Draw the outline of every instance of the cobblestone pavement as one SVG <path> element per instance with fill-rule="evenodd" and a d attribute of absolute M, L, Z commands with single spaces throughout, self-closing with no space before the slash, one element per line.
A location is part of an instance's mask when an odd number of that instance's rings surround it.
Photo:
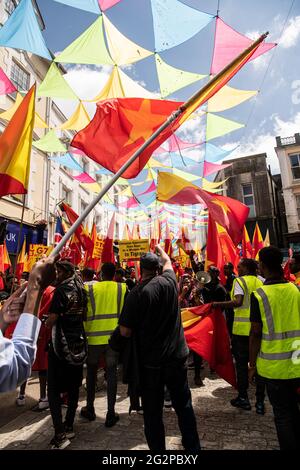
<path fill-rule="evenodd" d="M 267 450 L 278 449 L 278 443 L 270 403 L 266 402 L 266 414 L 262 416 L 256 414 L 254 406 L 251 411 L 243 411 L 232 407 L 228 401 L 236 395 L 233 388 L 213 374 L 205 371 L 204 387 L 198 388 L 193 386 L 192 371 L 189 371 L 193 398 L 193 403 L 197 419 L 199 433 L 203 449 L 220 450 Z M 104 423 L 106 412 L 106 392 L 103 387 L 97 394 L 95 404 L 97 419 L 93 422 L 88 422 L 82 419 L 77 412 L 74 428 L 76 435 L 68 449 L 92 450 L 131 450 L 148 449 L 146 443 L 143 431 L 143 416 L 136 414 L 128 415 L 129 401 L 126 395 L 127 387 L 119 383 L 116 410 L 120 416 L 120 420 L 114 427 L 109 429 L 105 428 Z M 27 398 L 27 405 L 21 409 L 16 409 L 14 402 L 16 394 L 5 394 L 0 396 L 0 449 L 25 449 L 38 450 L 49 449 L 49 443 L 53 435 L 51 417 L 49 411 L 35 412 L 31 410 L 38 396 L 38 378 L 31 378 L 26 390 Z M 176 413 L 171 409 L 165 409 L 164 418 L 166 432 L 167 449 L 182 450 L 180 435 L 177 424 Z M 85 393 L 83 388 L 80 399 L 78 410 L 85 404 Z M 252 405 L 255 401 L 254 389 L 250 393 Z"/>

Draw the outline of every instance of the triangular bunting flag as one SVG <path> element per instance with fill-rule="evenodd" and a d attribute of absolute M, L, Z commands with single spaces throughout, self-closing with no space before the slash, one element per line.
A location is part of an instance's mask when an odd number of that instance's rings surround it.
<path fill-rule="evenodd" d="M 226 85 L 212 98 L 208 102 L 207 112 L 220 112 L 229 109 L 238 105 L 251 98 L 256 95 L 257 95 L 258 91 L 254 91 L 242 90 L 233 88 Z"/>
<path fill-rule="evenodd" d="M 104 87 L 101 91 L 94 99 L 85 101 L 92 102 L 97 102 L 105 99 L 125 97 L 155 98 L 157 98 L 155 94 L 150 92 L 134 81 L 127 75 L 117 66 L 114 66 L 111 74 L 107 82 Z"/>
<path fill-rule="evenodd" d="M 182 88 L 187 86 L 206 77 L 208 75 L 203 75 L 190 72 L 179 69 L 169 65 L 163 61 L 159 54 L 155 54 L 156 67 L 157 71 L 160 88 L 161 95 L 163 98 Z"/>
<path fill-rule="evenodd" d="M 91 176 L 84 172 L 79 175 L 76 176 L 72 175 L 72 178 L 80 182 L 81 183 L 91 184 L 96 183 L 96 180 L 91 177 Z"/>
<path fill-rule="evenodd" d="M 222 136 L 233 131 L 244 127 L 244 124 L 238 123 L 232 120 L 226 119 L 220 116 L 209 113 L 208 112 L 207 118 L 206 141 Z"/>
<path fill-rule="evenodd" d="M 186 142 L 180 139 L 177 135 L 174 134 L 173 133 L 167 141 L 169 147 L 168 150 L 170 152 L 176 152 L 180 150 L 183 150 L 188 148 L 192 148 L 200 145 L 201 144 L 197 143 Z"/>
<path fill-rule="evenodd" d="M 84 107 L 82 102 L 80 102 L 72 116 L 63 124 L 61 126 L 57 127 L 62 130 L 73 130 L 78 131 L 84 128 L 89 124 L 90 120 L 89 116 L 87 112 Z"/>
<path fill-rule="evenodd" d="M 107 16 L 103 15 L 105 29 L 109 51 L 112 58 L 115 64 L 120 65 L 130 64 L 136 62 L 149 56 L 153 54 L 153 52 L 147 50 L 133 42 L 121 33 L 109 20 Z"/>
<path fill-rule="evenodd" d="M 103 28 L 103 18 L 101 14 L 95 22 L 74 41 L 60 54 L 55 58 L 55 62 L 66 63 L 93 64 L 95 65 L 114 64 L 107 50 L 104 39 Z"/>
<path fill-rule="evenodd" d="M 40 139 L 32 143 L 33 146 L 44 152 L 61 152 L 65 153 L 66 152 L 66 148 L 62 143 L 57 137 L 54 130 L 51 130 Z"/>
<path fill-rule="evenodd" d="M 228 151 L 219 147 L 216 146 L 208 142 L 205 145 L 205 160 L 208 162 L 215 162 L 221 160 L 225 158 L 231 153 L 235 150 L 233 149 Z"/>
<path fill-rule="evenodd" d="M 91 192 L 98 194 L 102 188 L 101 187 L 98 183 L 94 182 L 96 183 L 81 183 L 81 186 L 85 189 Z"/>
<path fill-rule="evenodd" d="M 10 121 L 23 100 L 22 94 L 18 93 L 17 93 L 15 102 L 14 103 L 12 107 L 5 111 L 0 114 L 0 118 L 6 120 L 6 121 Z M 41 117 L 38 113 L 35 113 L 34 129 L 35 128 L 40 128 L 45 129 L 49 127 L 47 124 Z"/>
<path fill-rule="evenodd" d="M 236 57 L 252 44 L 252 40 L 236 31 L 227 24 L 219 17 L 216 20 L 216 25 L 215 40 L 212 64 L 211 67 L 211 74 L 214 75 L 218 73 Z M 273 43 L 267 43 L 263 42 L 249 60 L 251 61 L 271 49 L 277 44 Z"/>
<path fill-rule="evenodd" d="M 0 30 L 0 46 L 28 51 L 52 61 L 51 56 L 43 38 L 34 9 L 32 4 L 32 0 L 22 0 L 5 23 Z"/>
<path fill-rule="evenodd" d="M 81 173 L 85 172 L 84 171 L 83 169 L 73 156 L 68 153 L 64 154 L 66 155 L 62 155 L 57 157 L 52 157 L 50 158 L 53 162 L 66 167 L 73 170 L 78 171 Z"/>
<path fill-rule="evenodd" d="M 224 181 L 214 182 L 209 181 L 205 178 L 202 178 L 202 188 L 206 190 L 207 191 L 211 191 L 212 193 L 214 189 L 217 189 L 221 187 L 227 180 L 228 179 L 222 180 Z"/>
<path fill-rule="evenodd" d="M 17 90 L 13 83 L 11 82 L 1 67 L 0 70 L 0 95 L 4 95 L 16 92 Z"/>
<path fill-rule="evenodd" d="M 54 0 L 54 1 L 73 7 L 93 13 L 98 14 L 101 12 L 98 0 Z"/>
<path fill-rule="evenodd" d="M 192 37 L 209 24 L 209 23 L 213 18 L 213 16 L 190 7 L 176 0 L 151 0 L 153 18 L 155 41 L 155 51 L 158 52 L 166 50 L 178 45 L 184 42 Z"/>
<path fill-rule="evenodd" d="M 65 99 L 78 100 L 78 98 L 74 92 L 68 84 L 59 70 L 56 64 L 53 62 L 50 67 L 43 81 L 40 85 L 38 89 L 37 95 L 42 96 L 58 98 Z"/>
<path fill-rule="evenodd" d="M 99 2 L 100 7 L 102 11 L 104 11 L 110 8 L 120 2 L 120 0 L 98 0 Z"/>
<path fill-rule="evenodd" d="M 204 161 L 203 172 L 203 177 L 205 177 L 218 172 L 232 165 L 233 164 L 219 164 L 211 163 L 207 161 Z"/>

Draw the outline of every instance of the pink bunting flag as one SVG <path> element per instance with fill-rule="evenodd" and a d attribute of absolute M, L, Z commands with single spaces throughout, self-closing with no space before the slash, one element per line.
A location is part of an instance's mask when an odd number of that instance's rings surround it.
<path fill-rule="evenodd" d="M 217 164 L 204 161 L 203 170 L 203 177 L 205 177 L 214 173 L 216 173 L 219 171 L 232 165 L 233 164 Z"/>
<path fill-rule="evenodd" d="M 118 207 L 129 208 L 134 208 L 139 206 L 139 205 L 135 198 L 133 196 L 126 201 L 118 204 Z"/>
<path fill-rule="evenodd" d="M 74 147 L 70 146 L 68 150 L 69 152 L 73 154 L 77 154 L 82 156 L 86 156 L 86 154 L 82 151 Z"/>
<path fill-rule="evenodd" d="M 9 79 L 1 67 L 0 69 L 0 95 L 4 95 L 16 92 L 17 90 L 16 88 L 13 84 Z"/>
<path fill-rule="evenodd" d="M 172 134 L 170 138 L 168 140 L 169 152 L 176 152 L 176 151 L 194 147 L 200 145 L 199 143 L 194 143 L 186 142 L 182 141 L 179 137 L 174 134 Z"/>
<path fill-rule="evenodd" d="M 167 150 L 166 150 L 161 146 L 159 147 L 153 152 L 153 156 L 158 155 L 165 154 L 169 151 Z"/>
<path fill-rule="evenodd" d="M 94 183 L 97 181 L 91 177 L 86 173 L 82 173 L 76 176 L 72 176 L 73 178 L 74 179 L 82 183 Z"/>
<path fill-rule="evenodd" d="M 101 10 L 104 11 L 110 8 L 116 4 L 120 2 L 120 0 L 97 0 L 99 1 L 99 5 Z"/>
<path fill-rule="evenodd" d="M 156 191 L 157 187 L 154 181 L 152 181 L 152 182 L 148 188 L 143 192 L 137 195 L 137 198 L 143 195 L 148 194 L 152 192 Z"/>
<path fill-rule="evenodd" d="M 211 74 L 215 75 L 218 73 L 236 57 L 252 44 L 252 40 L 236 31 L 228 25 L 219 17 L 216 20 L 216 26 L 214 50 L 211 68 Z M 273 48 L 277 45 L 274 43 L 267 43 L 263 42 L 249 60 L 251 61 Z"/>

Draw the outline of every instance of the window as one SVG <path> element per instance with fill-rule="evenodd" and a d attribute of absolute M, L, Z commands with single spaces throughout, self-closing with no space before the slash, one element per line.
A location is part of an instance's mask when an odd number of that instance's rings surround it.
<path fill-rule="evenodd" d="M 5 0 L 5 9 L 8 14 L 11 15 L 15 9 L 17 5 L 17 4 L 15 0 Z"/>
<path fill-rule="evenodd" d="M 14 84 L 18 90 L 23 91 L 27 91 L 29 90 L 30 82 L 30 74 L 27 72 L 15 62 L 13 60 L 12 64 L 11 75 L 11 79 Z"/>
<path fill-rule="evenodd" d="M 71 191 L 63 185 L 61 187 L 61 199 L 68 204 L 71 205 L 72 201 L 71 200 Z"/>
<path fill-rule="evenodd" d="M 249 217 L 254 217 L 256 216 L 255 207 L 254 195 L 253 191 L 253 187 L 252 183 L 248 183 L 250 184 L 242 184 L 243 201 L 245 205 L 249 207 L 250 211 L 249 213 Z"/>
<path fill-rule="evenodd" d="M 89 164 L 87 160 L 83 159 L 82 160 L 82 164 L 83 172 L 89 174 Z"/>
<path fill-rule="evenodd" d="M 290 158 L 291 166 L 293 177 L 293 179 L 300 179 L 300 154 L 289 155 Z"/>
<path fill-rule="evenodd" d="M 80 199 L 80 213 L 84 213 L 82 212 L 87 208 L 88 204 L 84 202 L 84 201 Z"/>
<path fill-rule="evenodd" d="M 297 206 L 298 218 L 300 222 L 300 195 L 296 195 L 296 202 Z"/>

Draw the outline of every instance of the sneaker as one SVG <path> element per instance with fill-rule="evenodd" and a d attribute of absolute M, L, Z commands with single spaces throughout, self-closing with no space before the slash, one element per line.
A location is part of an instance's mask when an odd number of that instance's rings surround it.
<path fill-rule="evenodd" d="M 167 408 L 172 408 L 172 403 L 170 399 L 165 399 L 164 402 L 164 407 Z"/>
<path fill-rule="evenodd" d="M 40 410 L 44 410 L 50 407 L 49 406 L 48 398 L 43 398 L 45 399 L 39 399 L 38 405 L 38 409 Z"/>
<path fill-rule="evenodd" d="M 63 433 L 61 434 L 55 435 L 53 439 L 50 442 L 51 449 L 61 449 L 61 450 L 65 448 L 72 443 L 70 441 L 67 437 L 65 433 Z"/>
<path fill-rule="evenodd" d="M 16 399 L 16 405 L 19 406 L 25 406 L 26 402 L 26 400 L 25 395 L 19 395 Z"/>
<path fill-rule="evenodd" d="M 88 409 L 87 407 L 83 407 L 82 409 L 81 407 L 80 415 L 85 418 L 89 420 L 90 421 L 94 421 L 96 419 L 96 415 L 94 409 Z"/>
<path fill-rule="evenodd" d="M 73 429 L 73 426 L 68 426 L 65 422 L 64 424 L 65 434 L 68 440 L 69 439 L 73 439 L 75 437 L 75 433 Z"/>
<path fill-rule="evenodd" d="M 256 409 L 256 413 L 262 415 L 266 414 L 265 413 L 265 407 L 263 402 L 257 402 L 255 405 Z"/>
<path fill-rule="evenodd" d="M 105 426 L 106 427 L 113 427 L 119 420 L 119 415 L 116 413 L 113 414 L 107 413 L 106 417 Z"/>
<path fill-rule="evenodd" d="M 204 384 L 201 378 L 202 377 L 198 377 L 198 376 L 194 378 L 194 381 L 195 385 L 200 387 L 204 386 Z"/>
<path fill-rule="evenodd" d="M 240 408 L 247 411 L 251 410 L 251 406 L 249 401 L 248 398 L 243 398 L 239 396 L 229 402 L 231 403 L 231 405 L 235 407 Z"/>

